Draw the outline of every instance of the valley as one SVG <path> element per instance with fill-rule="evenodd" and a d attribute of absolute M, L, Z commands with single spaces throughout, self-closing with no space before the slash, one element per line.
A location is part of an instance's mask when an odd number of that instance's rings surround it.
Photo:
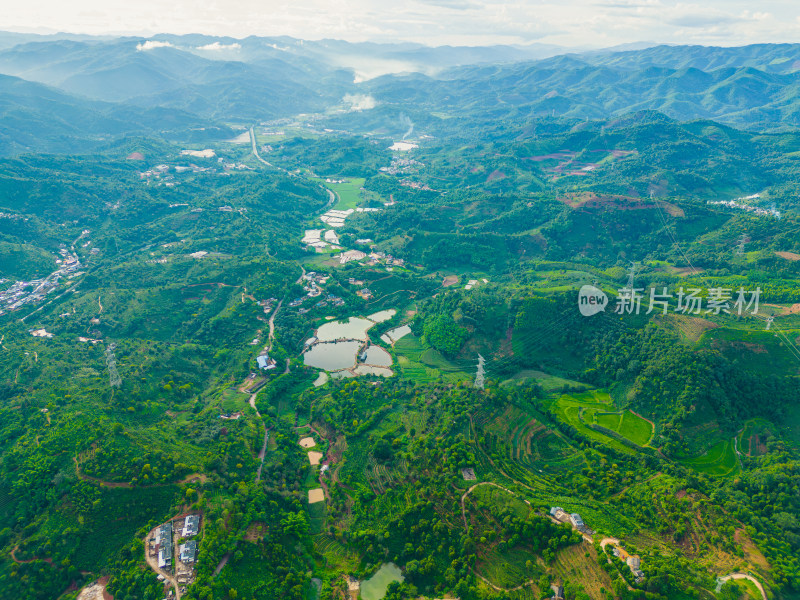
<path fill-rule="evenodd" d="M 791 102 L 775 95 L 772 85 L 791 85 L 796 72 L 774 65 L 777 48 L 753 48 L 768 89 L 743 112 L 688 94 L 679 111 L 651 100 L 592 98 L 584 76 L 649 86 L 652 62 L 665 67 L 659 77 L 670 87 L 703 60 L 685 47 L 628 52 L 549 58 L 536 63 L 452 65 L 445 75 L 392 74 L 359 82 L 312 50 L 279 51 L 258 38 L 241 41 L 238 60 L 212 60 L 177 37 L 174 46 L 137 47 L 131 40 L 97 41 L 95 49 L 122 64 L 174 75 L 142 90 L 98 86 L 108 75 L 89 61 L 84 42 L 68 42 L 69 64 L 42 40 L 0 51 L 0 71 L 60 86 L 59 98 L 82 89 L 100 115 L 156 110 L 176 127 L 122 128 L 60 154 L 65 138 L 41 139 L 0 158 L 1 215 L 0 257 L 0 596 L 68 600 L 101 592 L 116 598 L 351 600 L 714 599 L 791 599 L 800 591 L 800 412 L 800 286 L 797 137 Z M 62 72 L 22 70 L 22 58 L 35 49 Z M 542 90 L 567 70 L 575 76 L 570 89 L 546 98 Z M 718 57 L 737 73 L 749 67 L 732 50 L 718 49 Z M 580 303 L 587 286 L 603 306 L 587 315 Z M 711 69 L 707 79 L 722 87 L 743 85 Z M 216 84 L 232 63 L 241 73 L 228 87 Z M 199 516 L 197 532 L 185 532 L 186 515 Z M 194 69 L 178 73 L 176 56 Z"/>

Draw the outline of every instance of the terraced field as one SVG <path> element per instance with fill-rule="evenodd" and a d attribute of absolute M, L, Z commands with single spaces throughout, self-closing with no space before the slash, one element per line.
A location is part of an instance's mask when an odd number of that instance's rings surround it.
<path fill-rule="evenodd" d="M 612 412 L 613 408 L 610 397 L 607 393 L 596 391 L 590 391 L 576 394 L 564 394 L 556 401 L 555 410 L 558 417 L 575 428 L 578 432 L 588 438 L 593 439 L 626 454 L 634 454 L 635 451 L 618 440 L 603 434 L 590 428 L 585 423 L 594 423 L 594 416 L 598 413 L 604 414 Z M 607 419 L 608 423 L 614 424 L 613 420 Z M 621 429 L 623 418 L 618 426 Z M 611 427 L 607 428 L 617 431 Z"/>
<path fill-rule="evenodd" d="M 766 441 L 768 436 L 775 434 L 775 428 L 770 422 L 763 419 L 753 419 L 746 422 L 745 426 L 738 437 L 738 447 L 740 452 L 745 455 L 752 456 L 760 456 L 766 454 Z"/>
<path fill-rule="evenodd" d="M 501 413 L 493 416 L 486 413 L 475 414 L 474 422 L 477 429 L 485 431 L 485 438 L 490 450 L 500 455 L 503 468 L 506 472 L 536 488 L 546 488 L 537 473 L 556 473 L 564 468 L 579 469 L 584 465 L 583 457 L 559 432 L 549 429 L 537 421 L 534 417 L 518 407 L 509 406 Z"/>
<path fill-rule="evenodd" d="M 717 443 L 704 453 L 696 457 L 688 458 L 678 459 L 681 463 L 697 471 L 711 476 L 720 477 L 730 477 L 739 473 L 740 469 L 739 462 L 734 449 L 732 440 L 725 440 Z"/>
<path fill-rule="evenodd" d="M 358 555 L 350 550 L 345 546 L 330 535 L 326 533 L 322 533 L 314 536 L 314 543 L 315 547 L 325 559 L 328 567 L 340 571 L 351 571 L 357 568 L 359 561 Z"/>
<path fill-rule="evenodd" d="M 409 334 L 397 342 L 394 347 L 398 359 L 397 364 L 402 368 L 402 375 L 419 383 L 429 383 L 437 380 L 441 377 L 446 381 L 452 383 L 471 378 L 473 376 L 460 371 L 458 367 L 450 362 L 438 352 L 423 345 L 413 334 Z"/>
<path fill-rule="evenodd" d="M 584 410 L 581 416 L 584 423 L 593 423 L 616 432 L 617 433 L 640 446 L 646 446 L 652 437 L 653 433 L 653 425 L 649 422 L 630 411 L 618 412 L 605 412 L 592 408 Z"/>

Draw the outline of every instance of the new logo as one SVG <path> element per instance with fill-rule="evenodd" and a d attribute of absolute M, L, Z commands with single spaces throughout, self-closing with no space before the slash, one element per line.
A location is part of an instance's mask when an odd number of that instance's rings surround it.
<path fill-rule="evenodd" d="M 578 303 L 581 314 L 588 317 L 604 311 L 608 303 L 608 296 L 600 289 L 591 285 L 583 285 L 579 291 Z"/>

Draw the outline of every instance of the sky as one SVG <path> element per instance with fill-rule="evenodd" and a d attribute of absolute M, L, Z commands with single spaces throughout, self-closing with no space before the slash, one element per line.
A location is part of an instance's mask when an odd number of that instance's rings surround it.
<path fill-rule="evenodd" d="M 771 42 L 800 42 L 800 2 L 793 0 L 675 2 L 667 0 L 534 0 L 511 2 L 464 0 L 294 0 L 290 2 L 270 0 L 127 0 L 32 0 L 7 4 L 0 19 L 0 30 L 47 33 L 56 31 L 96 34 L 112 34 L 199 33 L 237 37 L 286 35 L 303 39 L 337 38 L 352 41 L 410 41 L 433 45 L 467 45 L 544 43 L 577 48 L 604 47 L 642 41 L 679 44 L 730 45 Z"/>

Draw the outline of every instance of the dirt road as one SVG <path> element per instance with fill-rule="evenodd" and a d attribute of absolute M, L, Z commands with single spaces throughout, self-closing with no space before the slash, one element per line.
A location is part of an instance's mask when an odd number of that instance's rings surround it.
<path fill-rule="evenodd" d="M 144 551 L 145 559 L 149 567 L 156 573 L 163 576 L 167 582 L 168 582 L 174 587 L 176 598 L 176 600 L 180 600 L 181 596 L 179 585 L 173 576 L 158 567 L 157 557 L 150 557 L 148 550 L 150 541 L 154 536 L 156 530 L 154 528 L 145 539 L 144 544 Z"/>
<path fill-rule="evenodd" d="M 496 487 L 505 491 L 515 496 L 514 492 L 513 492 L 504 487 L 499 485 L 492 482 L 481 482 L 473 485 L 462 495 L 461 500 L 461 506 L 465 529 L 469 528 L 467 521 L 465 507 L 465 501 L 467 496 L 475 489 L 480 486 L 484 485 L 488 485 Z"/>
<path fill-rule="evenodd" d="M 761 593 L 763 600 L 768 600 L 767 595 L 760 581 L 754 577 L 750 575 L 738 573 L 733 573 L 719 578 L 718 577 L 715 592 L 720 592 L 724 583 L 732 579 L 735 580 L 748 580 L 754 584 Z"/>

